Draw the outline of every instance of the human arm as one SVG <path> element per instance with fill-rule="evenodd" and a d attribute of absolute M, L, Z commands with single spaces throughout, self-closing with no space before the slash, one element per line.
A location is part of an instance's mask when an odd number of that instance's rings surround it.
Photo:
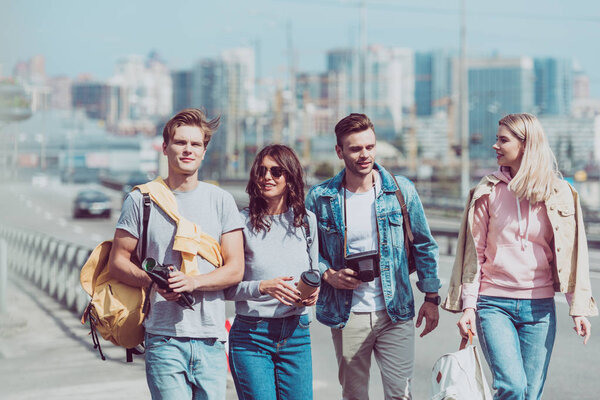
<path fill-rule="evenodd" d="M 475 309 L 480 286 L 481 268 L 485 261 L 485 251 L 487 247 L 487 236 L 489 220 L 489 196 L 483 196 L 476 200 L 473 211 L 473 216 L 472 233 L 477 255 L 477 266 L 475 275 L 472 282 L 462 282 L 462 305 L 463 310 L 470 308 Z"/>
<path fill-rule="evenodd" d="M 463 282 L 461 292 L 463 313 L 457 324 L 461 336 L 467 339 L 469 330 L 476 337 L 475 321 L 476 303 L 480 286 L 481 267 L 485 261 L 485 252 L 487 245 L 487 235 L 489 220 L 489 196 L 484 196 L 476 200 L 473 211 L 473 222 L 471 231 L 473 236 L 477 258 L 477 269 L 472 282 Z"/>
<path fill-rule="evenodd" d="M 138 239 L 124 229 L 116 229 L 111 250 L 109 257 L 109 262 L 108 266 L 111 277 L 131 286 L 138 287 L 148 287 L 152 282 L 148 275 L 138 266 L 131 261 L 134 257 L 136 250 Z"/>
<path fill-rule="evenodd" d="M 438 291 L 441 285 L 437 273 L 438 249 L 437 244 L 431 234 L 420 199 L 413 185 L 409 182 L 401 187 L 404 197 L 408 199 L 408 204 L 407 204 L 410 221 L 410 226 L 414 239 L 412 246 L 412 250 L 414 255 L 418 278 L 417 286 L 421 291 L 426 293 L 424 297 L 432 299 L 438 298 Z M 419 337 L 422 337 L 426 335 L 437 327 L 439 320 L 439 312 L 437 303 L 428 301 L 424 301 L 419 310 L 415 326 L 419 328 L 422 324 L 424 318 L 426 322 L 425 326 Z"/>
<path fill-rule="evenodd" d="M 206 291 L 215 291 L 222 290 L 238 283 L 242 280 L 244 271 L 243 235 L 241 229 L 237 229 L 221 235 L 221 247 L 224 263 L 220 268 L 216 268 L 212 271 L 206 274 L 201 274 L 192 276 L 186 275 L 178 270 L 173 272 L 169 279 L 169 286 L 175 293 L 190 292 L 197 290 Z"/>

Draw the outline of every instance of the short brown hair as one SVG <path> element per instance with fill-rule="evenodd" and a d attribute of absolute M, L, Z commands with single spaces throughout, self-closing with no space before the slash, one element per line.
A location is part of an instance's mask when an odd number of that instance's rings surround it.
<path fill-rule="evenodd" d="M 170 140 L 174 135 L 177 128 L 181 126 L 192 126 L 200 128 L 204 136 L 204 146 L 207 146 L 213 134 L 218 128 L 220 121 L 220 116 L 217 117 L 211 120 L 207 120 L 206 116 L 202 110 L 194 108 L 188 108 L 179 112 L 166 123 L 163 132 L 163 140 L 165 144 L 168 144 Z"/>
<path fill-rule="evenodd" d="M 369 118 L 365 114 L 353 113 L 341 119 L 336 125 L 335 128 L 335 132 L 338 146 L 342 148 L 342 139 L 347 135 L 352 133 L 361 132 L 370 129 L 375 133 L 373 124 Z"/>

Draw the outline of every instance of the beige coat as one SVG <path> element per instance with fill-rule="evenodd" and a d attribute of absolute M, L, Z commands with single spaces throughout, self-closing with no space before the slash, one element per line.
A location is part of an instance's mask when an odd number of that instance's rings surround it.
<path fill-rule="evenodd" d="M 578 192 L 567 182 L 562 179 L 555 189 L 553 194 L 545 203 L 548 217 L 554 232 L 554 252 L 553 271 L 554 289 L 558 292 L 573 294 L 570 310 L 570 316 L 591 316 L 598 315 L 598 310 L 592 295 L 589 274 L 589 261 L 587 244 Z M 442 304 L 443 308 L 449 311 L 458 312 L 462 311 L 461 284 L 473 282 L 479 267 L 475 243 L 471 230 L 473 222 L 474 207 L 476 200 L 485 195 L 489 195 L 500 180 L 492 174 L 481 179 L 478 185 L 470 191 L 469 198 L 462 218 L 456 252 L 456 256 L 449 286 L 448 296 Z"/>

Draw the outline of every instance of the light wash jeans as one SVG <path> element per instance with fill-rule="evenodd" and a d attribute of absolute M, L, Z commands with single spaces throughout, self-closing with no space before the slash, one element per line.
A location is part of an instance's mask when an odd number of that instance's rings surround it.
<path fill-rule="evenodd" d="M 226 394 L 227 364 L 226 357 L 223 343 L 213 338 L 206 339 L 184 338 L 178 338 L 146 333 L 145 338 L 146 352 L 145 356 L 147 381 L 153 400 L 225 400 Z"/>
<path fill-rule="evenodd" d="M 237 315 L 234 322 L 229 335 L 229 358 L 232 375 L 235 383 L 237 394 L 240 400 L 309 400 L 313 399 L 311 344 L 309 330 L 310 317 L 306 315 L 278 318 L 266 318 Z"/>
<path fill-rule="evenodd" d="M 555 338 L 556 326 L 555 304 L 553 298 L 539 299 L 518 299 L 484 296 L 479 296 L 477 304 L 476 323 L 482 350 L 492 372 L 493 378 L 493 386 L 497 391 L 493 399 L 502 400 L 537 400 L 541 398 Z"/>

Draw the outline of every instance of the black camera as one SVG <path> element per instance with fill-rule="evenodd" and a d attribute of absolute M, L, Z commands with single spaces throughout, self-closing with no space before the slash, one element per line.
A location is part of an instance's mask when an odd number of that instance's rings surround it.
<path fill-rule="evenodd" d="M 379 257 L 379 252 L 375 249 L 370 251 L 363 252 L 347 255 L 345 255 L 345 266 L 358 273 L 356 278 L 364 282 L 369 282 L 380 276 Z"/>
<path fill-rule="evenodd" d="M 174 270 L 174 265 L 162 265 L 152 258 L 146 258 L 142 264 L 142 269 L 147 273 L 154 283 L 156 283 L 158 287 L 164 290 L 172 291 L 169 287 L 168 279 L 172 270 Z M 194 299 L 192 294 L 188 292 L 184 292 L 180 293 L 181 297 L 176 302 L 183 307 L 193 308 Z"/>

